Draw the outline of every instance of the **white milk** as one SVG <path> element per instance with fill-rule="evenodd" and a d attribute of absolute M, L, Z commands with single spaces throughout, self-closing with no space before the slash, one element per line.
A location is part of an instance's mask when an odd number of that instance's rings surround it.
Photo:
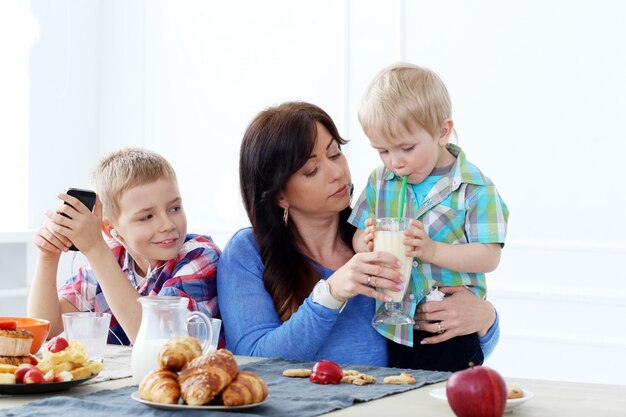
<path fill-rule="evenodd" d="M 399 268 L 394 268 L 403 275 L 403 283 L 404 289 L 399 291 L 395 291 L 387 289 L 383 289 L 383 292 L 392 298 L 392 302 L 402 302 L 408 286 L 412 265 L 412 258 L 405 255 L 407 248 L 402 241 L 405 239 L 404 231 L 383 231 L 377 230 L 374 234 L 374 250 L 388 252 L 392 254 L 396 257 L 403 263 L 403 267 Z"/>
<path fill-rule="evenodd" d="M 157 368 L 157 354 L 168 340 L 169 339 L 149 339 L 133 346 L 131 363 L 133 382 L 138 385 L 144 377 L 151 371 Z"/>

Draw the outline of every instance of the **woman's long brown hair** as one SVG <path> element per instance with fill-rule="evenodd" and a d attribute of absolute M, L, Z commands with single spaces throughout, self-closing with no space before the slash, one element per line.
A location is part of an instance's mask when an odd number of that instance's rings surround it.
<path fill-rule="evenodd" d="M 263 279 L 266 290 L 271 294 L 277 312 L 282 321 L 287 321 L 308 296 L 316 282 L 320 279 L 320 274 L 298 248 L 297 243 L 301 241 L 296 228 L 290 222 L 286 228 L 283 221 L 283 210 L 278 204 L 278 196 L 292 175 L 306 163 L 314 148 L 317 135 L 316 122 L 324 126 L 341 146 L 348 142 L 341 138 L 334 123 L 327 113 L 315 105 L 303 102 L 288 102 L 260 112 L 246 129 L 241 146 L 239 167 L 241 192 L 245 208 L 257 239 L 264 268 Z M 355 230 L 347 221 L 351 210 L 348 205 L 340 214 L 340 237 L 349 247 Z"/>

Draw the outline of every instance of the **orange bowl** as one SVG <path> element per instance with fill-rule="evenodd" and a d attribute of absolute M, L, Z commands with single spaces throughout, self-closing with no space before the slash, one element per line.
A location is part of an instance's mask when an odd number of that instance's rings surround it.
<path fill-rule="evenodd" d="M 35 336 L 30 350 L 31 355 L 37 353 L 48 336 L 50 328 L 50 322 L 46 320 L 42 319 L 23 317 L 0 317 L 0 321 L 15 321 L 17 324 L 17 330 L 25 330 L 29 331 Z"/>

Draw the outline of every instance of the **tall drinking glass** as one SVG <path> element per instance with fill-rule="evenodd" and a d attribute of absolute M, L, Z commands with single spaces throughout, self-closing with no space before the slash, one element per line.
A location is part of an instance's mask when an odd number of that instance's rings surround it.
<path fill-rule="evenodd" d="M 395 269 L 402 274 L 403 280 L 403 289 L 398 291 L 386 289 L 379 289 L 389 296 L 392 300 L 383 304 L 383 309 L 378 310 L 371 323 L 376 324 L 401 325 L 414 325 L 414 319 L 406 314 L 402 308 L 402 301 L 409 286 L 413 259 L 405 255 L 408 248 L 403 242 L 405 238 L 404 231 L 411 228 L 410 222 L 410 218 L 388 218 L 376 218 L 376 228 L 374 236 L 374 250 L 388 252 L 397 257 L 399 261 L 403 263 L 402 267 Z"/>

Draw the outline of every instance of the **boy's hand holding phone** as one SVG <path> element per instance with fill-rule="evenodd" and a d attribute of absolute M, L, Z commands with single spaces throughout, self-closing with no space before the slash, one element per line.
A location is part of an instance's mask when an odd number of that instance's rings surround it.
<path fill-rule="evenodd" d="M 46 215 L 48 218 L 35 234 L 34 242 L 40 251 L 42 255 L 49 255 L 57 258 L 63 252 L 69 250 L 78 250 L 73 244 L 68 232 L 81 229 L 80 224 L 85 216 L 90 214 L 95 204 L 96 196 L 93 191 L 70 188 L 67 193 L 58 196 L 64 201 L 64 205 L 58 208 L 55 212 L 47 211 Z"/>
<path fill-rule="evenodd" d="M 56 231 L 62 234 L 73 242 L 73 247 L 68 248 L 71 250 L 80 250 L 84 252 L 97 243 L 104 242 L 101 232 L 101 203 L 93 191 L 76 189 L 71 189 L 65 194 L 61 194 L 57 197 L 64 201 L 64 205 L 58 208 L 57 212 L 59 216 L 50 218 L 57 224 Z"/>
<path fill-rule="evenodd" d="M 65 199 L 63 194 L 58 197 L 64 200 L 64 205 L 68 205 L 77 213 L 71 213 L 73 212 L 66 213 L 62 211 L 58 213 L 72 220 L 76 219 L 81 221 L 80 216 L 88 213 L 83 212 L 85 208 L 90 212 L 92 212 L 96 201 L 96 195 L 94 191 L 74 188 L 69 188 L 66 195 L 74 198 Z M 69 250 L 75 251 L 79 250 L 73 243 L 69 248 Z"/>

